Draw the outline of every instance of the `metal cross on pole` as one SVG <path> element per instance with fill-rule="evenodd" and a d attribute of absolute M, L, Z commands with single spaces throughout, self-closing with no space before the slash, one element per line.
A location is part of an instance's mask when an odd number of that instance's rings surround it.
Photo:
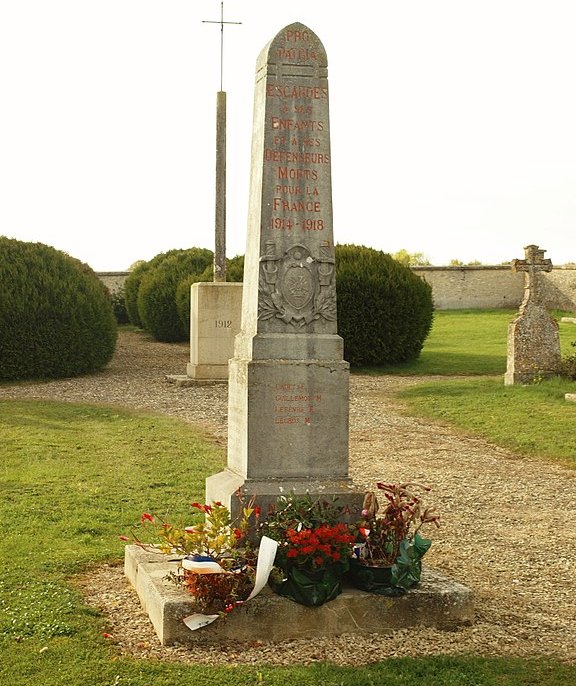
<path fill-rule="evenodd" d="M 221 29 L 220 52 L 220 91 L 224 90 L 223 89 L 223 60 L 224 38 L 224 24 L 240 24 L 243 22 L 229 21 L 224 20 L 223 0 L 221 3 L 221 15 L 220 20 L 203 20 L 202 24 L 203 23 L 215 23 L 220 24 Z"/>
<path fill-rule="evenodd" d="M 216 133 L 216 189 L 215 212 L 215 241 L 213 282 L 226 282 L 226 276 L 226 94 L 223 90 L 223 66 L 224 24 L 241 24 L 241 22 L 224 21 L 223 0 L 221 6 L 221 17 L 219 21 L 203 20 L 203 23 L 219 23 L 221 28 L 220 55 L 220 90 L 217 94 Z"/>

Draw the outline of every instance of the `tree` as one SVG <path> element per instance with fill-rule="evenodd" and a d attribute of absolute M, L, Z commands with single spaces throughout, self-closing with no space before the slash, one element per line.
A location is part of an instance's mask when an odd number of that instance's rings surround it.
<path fill-rule="evenodd" d="M 393 258 L 405 266 L 413 267 L 414 266 L 430 266 L 431 264 L 427 257 L 422 252 L 409 253 L 406 249 L 402 249 L 392 255 Z"/>

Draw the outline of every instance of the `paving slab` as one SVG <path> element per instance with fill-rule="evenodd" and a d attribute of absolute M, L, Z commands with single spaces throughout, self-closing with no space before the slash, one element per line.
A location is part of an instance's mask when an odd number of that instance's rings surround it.
<path fill-rule="evenodd" d="M 344 634 L 389 633 L 401 628 L 422 627 L 433 627 L 443 630 L 455 630 L 474 621 L 473 593 L 469 588 L 428 567 L 424 567 L 420 584 L 401 597 L 391 598 L 368 593 L 349 587 L 344 587 L 343 593 L 334 600 L 318 608 L 305 607 L 275 594 L 267 587 L 257 596 L 227 616 L 195 631 L 189 630 L 182 620 L 195 612 L 191 595 L 168 579 L 170 572 L 176 572 L 179 564 L 162 555 L 131 545 L 125 548 L 125 573 L 138 595 L 143 608 L 148 614 L 162 645 L 216 643 L 231 641 L 252 641 L 277 642 L 285 640 Z"/>

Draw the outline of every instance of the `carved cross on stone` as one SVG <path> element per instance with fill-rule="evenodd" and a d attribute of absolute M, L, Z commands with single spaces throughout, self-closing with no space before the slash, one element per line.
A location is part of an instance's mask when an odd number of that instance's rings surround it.
<path fill-rule="evenodd" d="M 548 272 L 552 271 L 552 263 L 550 259 L 544 258 L 545 250 L 540 249 L 538 245 L 529 245 L 524 248 L 525 252 L 525 259 L 512 259 L 511 266 L 513 272 L 526 272 L 525 285 L 525 295 L 522 305 L 524 306 L 530 302 L 533 304 L 541 304 L 541 300 L 539 290 L 539 272 Z"/>

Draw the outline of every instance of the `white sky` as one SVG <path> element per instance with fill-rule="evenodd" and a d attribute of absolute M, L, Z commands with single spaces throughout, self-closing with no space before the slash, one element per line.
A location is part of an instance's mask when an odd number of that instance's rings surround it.
<path fill-rule="evenodd" d="M 523 256 L 523 246 L 536 242 L 557 265 L 576 260 L 576 1 L 570 0 L 368 0 L 358 3 L 330 0 L 225 0 L 224 19 L 243 23 L 224 29 L 224 87 L 228 100 L 227 165 L 227 255 L 245 253 L 254 73 L 257 54 L 284 26 L 299 21 L 317 33 L 328 53 L 335 242 L 365 245 L 393 253 L 400 249 L 423 253 L 436 265 L 455 259 L 495 264 Z M 98 271 L 124 270 L 136 261 L 175 248 L 214 247 L 215 102 L 220 85 L 220 25 L 201 22 L 220 19 L 220 0 L 0 0 L 0 235 L 49 244 L 84 261 Z"/>

